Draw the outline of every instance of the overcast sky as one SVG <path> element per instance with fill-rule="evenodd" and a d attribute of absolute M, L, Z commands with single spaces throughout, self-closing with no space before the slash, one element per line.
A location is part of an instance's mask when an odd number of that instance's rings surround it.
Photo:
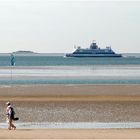
<path fill-rule="evenodd" d="M 37 52 L 48 53 L 61 53 L 70 52 L 74 50 L 74 45 L 80 46 L 84 48 L 88 48 L 92 40 L 96 40 L 97 44 L 102 48 L 106 46 L 111 46 L 114 51 L 119 52 L 139 52 L 140 54 L 140 1 L 108 1 L 76 0 L 12 0 L 0 0 L 0 53 L 11 52 L 19 50 L 28 50 Z"/>

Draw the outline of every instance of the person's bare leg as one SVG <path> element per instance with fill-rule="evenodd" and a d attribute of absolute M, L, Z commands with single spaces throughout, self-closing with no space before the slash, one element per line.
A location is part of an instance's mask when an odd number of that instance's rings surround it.
<path fill-rule="evenodd" d="M 10 123 L 11 127 L 11 128 L 16 129 L 16 125 L 15 127 L 13 123 L 12 124 L 13 121 L 11 119 L 11 125 Z"/>
<path fill-rule="evenodd" d="M 11 125 L 12 121 L 13 120 L 9 119 L 8 124 L 8 129 L 11 130 Z"/>

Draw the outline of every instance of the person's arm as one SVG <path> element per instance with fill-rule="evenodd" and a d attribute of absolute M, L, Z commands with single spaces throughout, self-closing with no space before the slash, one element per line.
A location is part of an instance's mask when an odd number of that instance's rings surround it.
<path fill-rule="evenodd" d="M 7 106 L 5 113 L 6 111 L 6 115 L 8 115 L 9 108 Z"/>
<path fill-rule="evenodd" d="M 8 110 L 8 117 L 11 118 L 12 114 L 12 109 L 10 107 Z"/>

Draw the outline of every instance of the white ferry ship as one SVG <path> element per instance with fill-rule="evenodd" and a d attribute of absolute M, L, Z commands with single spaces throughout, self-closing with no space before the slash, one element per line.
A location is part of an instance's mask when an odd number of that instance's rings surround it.
<path fill-rule="evenodd" d="M 84 48 L 79 47 L 72 53 L 68 53 L 64 56 L 69 57 L 122 57 L 122 54 L 118 54 L 114 52 L 111 48 L 112 47 L 107 47 L 103 49 L 99 48 L 97 44 L 93 41 L 90 46 L 90 48 L 82 49 Z"/>

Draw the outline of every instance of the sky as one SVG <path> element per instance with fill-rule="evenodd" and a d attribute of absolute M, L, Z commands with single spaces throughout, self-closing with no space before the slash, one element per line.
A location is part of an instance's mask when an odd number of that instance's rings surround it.
<path fill-rule="evenodd" d="M 115 52 L 124 53 L 140 53 L 140 1 L 128 1 L 110 0 L 106 1 L 96 0 L 0 0 L 0 53 L 7 53 L 16 51 L 21 50 L 32 51 L 42 53 L 65 53 L 74 51 L 74 45 L 83 47 L 84 48 L 88 48 L 91 42 L 95 40 L 99 47 L 104 48 L 110 45 Z"/>

